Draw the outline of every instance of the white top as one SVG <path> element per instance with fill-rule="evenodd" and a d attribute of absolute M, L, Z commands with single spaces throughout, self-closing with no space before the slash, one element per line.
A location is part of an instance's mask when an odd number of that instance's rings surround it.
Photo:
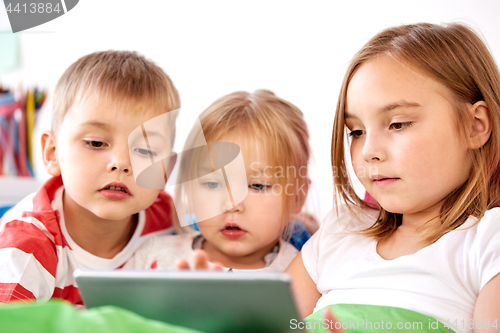
<path fill-rule="evenodd" d="M 176 269 L 175 262 L 179 257 L 187 260 L 191 267 L 193 267 L 193 260 L 192 256 L 194 249 L 201 248 L 200 237 L 200 233 L 191 233 L 193 234 L 171 235 L 154 237 L 148 241 L 136 251 L 134 255 L 126 264 L 123 268 L 126 269 Z M 275 247 L 276 250 L 270 253 L 265 256 L 266 267 L 259 269 L 248 270 L 234 269 L 230 270 L 235 271 L 277 271 L 281 272 L 285 270 L 298 252 L 296 248 L 287 242 L 280 240 L 280 245 Z"/>
<path fill-rule="evenodd" d="M 444 235 L 437 241 L 413 254 L 402 256 L 393 260 L 384 260 L 376 251 L 377 242 L 371 238 L 346 232 L 361 230 L 373 224 L 378 213 L 374 211 L 361 211 L 357 220 L 350 212 L 341 213 L 338 219 L 333 211 L 328 215 L 318 231 L 303 247 L 302 254 L 304 266 L 322 295 L 316 305 L 314 312 L 332 304 L 366 304 L 399 307 L 415 311 L 435 318 L 446 324 L 455 320 L 470 320 L 473 315 L 474 305 L 479 293 L 489 280 L 500 272 L 500 208 L 495 208 L 486 212 L 479 224 L 473 225 L 478 219 L 471 217 L 460 227 Z M 459 332 L 470 332 L 466 328 L 458 327 Z"/>

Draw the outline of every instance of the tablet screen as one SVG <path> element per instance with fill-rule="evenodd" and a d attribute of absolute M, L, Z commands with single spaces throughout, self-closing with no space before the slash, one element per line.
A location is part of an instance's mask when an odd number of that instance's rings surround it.
<path fill-rule="evenodd" d="M 112 271 L 88 270 L 77 270 L 74 275 L 87 308 L 105 305 L 115 305 L 132 311 L 147 318 L 153 319 L 206 332 L 279 332 L 298 331 L 291 329 L 291 322 L 301 321 L 290 286 L 290 278 L 286 273 L 252 272 L 225 273 L 221 272 L 195 271 L 116 270 Z"/>

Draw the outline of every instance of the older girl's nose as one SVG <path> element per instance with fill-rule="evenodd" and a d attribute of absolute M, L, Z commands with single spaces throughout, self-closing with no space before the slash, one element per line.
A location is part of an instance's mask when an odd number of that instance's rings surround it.
<path fill-rule="evenodd" d="M 362 152 L 362 156 L 365 161 L 370 162 L 375 162 L 385 160 L 386 156 L 385 149 L 384 151 L 383 144 L 384 144 L 383 139 L 380 135 L 372 134 L 367 132 L 364 138 L 364 142 Z"/>

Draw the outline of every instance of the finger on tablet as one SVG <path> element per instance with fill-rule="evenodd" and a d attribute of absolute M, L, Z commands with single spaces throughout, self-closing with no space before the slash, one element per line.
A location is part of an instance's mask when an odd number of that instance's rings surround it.
<path fill-rule="evenodd" d="M 212 263 L 208 261 L 208 256 L 205 250 L 195 250 L 193 254 L 194 264 L 194 269 L 197 270 L 201 270 L 220 271 L 224 270 L 223 265 L 220 263 L 216 262 Z"/>
<path fill-rule="evenodd" d="M 215 263 L 209 263 L 210 269 L 211 270 L 216 271 L 220 271 L 224 270 L 224 269 L 223 265 L 217 262 L 213 262 Z"/>
<path fill-rule="evenodd" d="M 189 263 L 184 259 L 180 258 L 175 261 L 175 266 L 180 270 L 190 270 L 190 268 Z"/>
<path fill-rule="evenodd" d="M 194 269 L 197 270 L 208 270 L 209 268 L 209 264 L 207 255 L 205 251 L 203 250 L 195 250 L 193 254 L 194 262 Z"/>

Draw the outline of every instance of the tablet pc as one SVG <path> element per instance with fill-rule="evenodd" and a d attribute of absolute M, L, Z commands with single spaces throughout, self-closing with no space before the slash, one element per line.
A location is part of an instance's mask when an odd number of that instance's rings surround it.
<path fill-rule="evenodd" d="M 293 321 L 301 321 L 290 286 L 290 278 L 286 273 L 252 272 L 239 272 L 235 273 L 198 271 L 115 270 L 111 271 L 91 270 L 76 270 L 74 274 L 83 299 L 87 308 L 106 305 L 113 305 L 130 310 L 145 317 L 199 330 L 207 333 L 216 332 L 220 333 L 229 332 L 297 332 L 300 330 L 290 328 Z"/>

